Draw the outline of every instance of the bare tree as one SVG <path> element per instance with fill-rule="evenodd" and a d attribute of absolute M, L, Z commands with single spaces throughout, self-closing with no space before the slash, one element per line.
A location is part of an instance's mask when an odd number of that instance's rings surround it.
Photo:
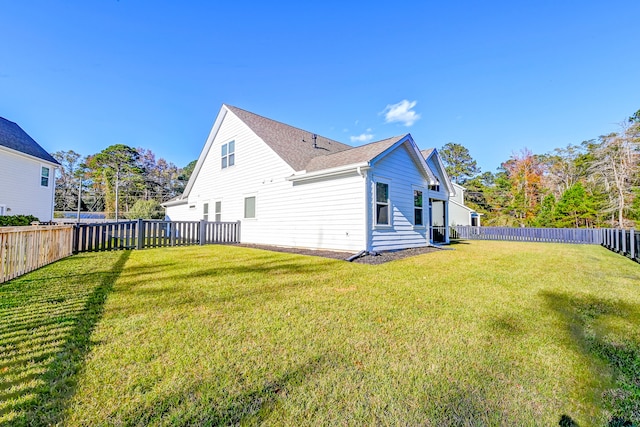
<path fill-rule="evenodd" d="M 593 153 L 594 159 L 589 170 L 593 178 L 607 189 L 608 201 L 605 211 L 612 214 L 612 223 L 614 219 L 617 215 L 617 225 L 622 228 L 625 224 L 625 215 L 629 210 L 633 201 L 633 187 L 638 184 L 638 174 L 640 170 L 640 142 L 637 137 L 638 123 L 622 124 L 623 130 L 619 133 L 613 133 L 599 137 L 599 143 L 595 145 Z"/>

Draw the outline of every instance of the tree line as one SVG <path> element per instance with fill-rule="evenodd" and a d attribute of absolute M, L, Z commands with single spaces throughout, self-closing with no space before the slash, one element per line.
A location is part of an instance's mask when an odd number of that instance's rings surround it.
<path fill-rule="evenodd" d="M 104 212 L 106 218 L 164 218 L 164 212 L 160 204 L 182 194 L 189 177 L 195 166 L 196 160 L 181 168 L 162 158 L 157 159 L 153 151 L 142 148 L 134 148 L 121 144 L 110 146 L 95 154 L 84 156 L 72 150 L 56 152 L 52 154 L 61 165 L 59 175 L 56 179 L 55 210 L 67 212 Z"/>
<path fill-rule="evenodd" d="M 640 109 L 620 125 L 620 130 L 576 145 L 571 144 L 544 154 L 536 154 L 525 148 L 514 154 L 498 168 L 497 172 L 482 172 L 466 148 L 457 143 L 448 143 L 439 151 L 451 179 L 467 188 L 465 204 L 483 214 L 482 224 L 486 225 L 503 226 L 560 227 L 634 227 L 640 220 Z"/>

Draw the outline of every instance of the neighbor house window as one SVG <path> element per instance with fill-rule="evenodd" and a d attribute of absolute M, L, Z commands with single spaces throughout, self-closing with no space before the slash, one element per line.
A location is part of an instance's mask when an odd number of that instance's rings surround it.
<path fill-rule="evenodd" d="M 208 221 L 209 215 L 209 203 L 204 203 L 203 206 L 203 219 L 204 221 Z"/>
<path fill-rule="evenodd" d="M 215 204 L 215 211 L 214 213 L 216 222 L 220 222 L 221 220 L 221 201 L 216 201 Z"/>
<path fill-rule="evenodd" d="M 376 185 L 376 214 L 375 219 L 377 225 L 389 225 L 389 185 L 385 183 L 377 182 Z"/>
<path fill-rule="evenodd" d="M 424 225 L 423 220 L 423 192 L 419 190 L 414 190 L 414 226 L 420 226 Z"/>
<path fill-rule="evenodd" d="M 41 186 L 48 187 L 49 185 L 49 179 L 50 169 L 47 167 L 42 166 L 41 169 Z"/>
<path fill-rule="evenodd" d="M 221 152 L 221 165 L 222 169 L 235 165 L 235 141 L 230 141 L 230 142 L 222 145 Z"/>
<path fill-rule="evenodd" d="M 247 219 L 255 218 L 256 197 L 254 196 L 250 196 L 252 197 L 246 197 L 244 200 L 244 218 Z"/>

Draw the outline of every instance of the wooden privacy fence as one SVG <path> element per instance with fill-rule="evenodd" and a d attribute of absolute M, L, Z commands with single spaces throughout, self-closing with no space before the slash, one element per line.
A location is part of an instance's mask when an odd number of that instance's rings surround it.
<path fill-rule="evenodd" d="M 103 251 L 193 245 L 199 245 L 219 243 L 240 243 L 240 222 L 175 221 L 141 220 L 132 221 L 86 224 L 76 224 L 73 241 L 73 252 Z"/>
<path fill-rule="evenodd" d="M 68 256 L 72 254 L 73 225 L 55 225 L 48 226 L 0 227 L 0 283 L 4 282 Z"/>

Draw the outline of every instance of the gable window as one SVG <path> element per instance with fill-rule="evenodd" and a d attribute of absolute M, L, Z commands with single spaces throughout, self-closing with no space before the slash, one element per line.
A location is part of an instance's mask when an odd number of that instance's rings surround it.
<path fill-rule="evenodd" d="M 235 141 L 231 141 L 222 145 L 221 152 L 221 168 L 223 169 L 235 165 Z"/>
<path fill-rule="evenodd" d="M 209 203 L 204 203 L 203 206 L 203 219 L 204 221 L 208 221 L 209 213 Z"/>
<path fill-rule="evenodd" d="M 423 192 L 419 190 L 414 190 L 414 226 L 424 226 L 423 217 Z"/>
<path fill-rule="evenodd" d="M 389 211 L 389 185 L 385 183 L 380 182 L 376 182 L 376 212 L 375 217 L 376 225 L 390 225 L 389 218 L 390 220 Z"/>
<path fill-rule="evenodd" d="M 50 170 L 48 167 L 42 166 L 41 169 L 41 186 L 46 187 L 50 186 L 49 185 L 49 178 Z"/>
<path fill-rule="evenodd" d="M 429 190 L 433 191 L 438 192 L 440 191 L 440 187 L 439 183 L 437 183 L 429 186 Z"/>
<path fill-rule="evenodd" d="M 255 218 L 256 199 L 255 195 L 250 197 L 246 197 L 244 200 L 244 218 L 247 219 L 251 219 Z"/>
<path fill-rule="evenodd" d="M 216 223 L 221 221 L 221 201 L 216 201 L 215 204 L 215 211 L 214 213 Z"/>

